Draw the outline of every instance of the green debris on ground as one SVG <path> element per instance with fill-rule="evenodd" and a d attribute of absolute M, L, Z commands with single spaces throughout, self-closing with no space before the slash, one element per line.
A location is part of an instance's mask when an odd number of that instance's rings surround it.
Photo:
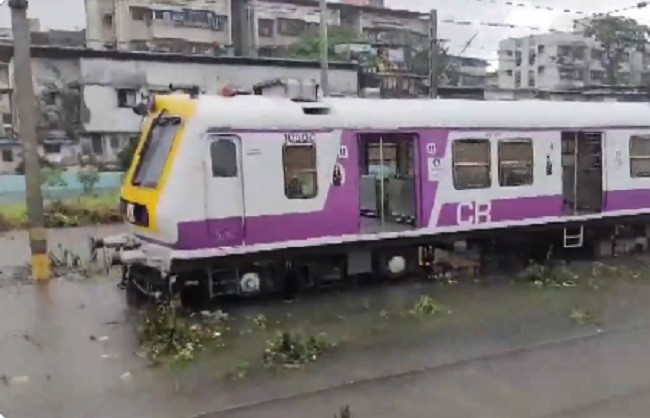
<path fill-rule="evenodd" d="M 335 418 L 351 418 L 352 416 L 351 411 L 349 405 L 347 405 L 345 406 L 340 408 L 340 412 L 333 417 Z"/>
<path fill-rule="evenodd" d="M 44 221 L 46 227 L 51 228 L 78 227 L 92 225 L 122 223 L 122 217 L 119 210 L 119 200 L 117 194 L 107 194 L 98 196 L 86 195 L 73 199 L 51 201 L 44 206 Z M 26 228 L 28 223 L 26 203 L 0 205 L 0 231 L 7 231 L 17 229 Z"/>
<path fill-rule="evenodd" d="M 165 364 L 182 365 L 192 361 L 197 353 L 205 349 L 208 343 L 214 343 L 218 347 L 223 347 L 222 337 L 227 328 L 224 323 L 223 317 L 219 315 L 211 316 L 202 315 L 198 318 L 181 317 L 173 305 L 160 305 L 143 310 L 142 324 L 139 331 L 140 344 L 143 352 L 152 365 L 161 365 Z"/>
<path fill-rule="evenodd" d="M 450 315 L 452 311 L 445 306 L 436 301 L 428 295 L 423 295 L 417 300 L 409 311 L 409 314 L 413 316 L 434 316 L 443 314 Z"/>
<path fill-rule="evenodd" d="M 525 282 L 529 282 L 536 286 L 541 288 L 546 286 L 562 288 L 569 288 L 576 287 L 579 276 L 568 270 L 564 264 L 557 266 L 553 266 L 543 265 L 531 262 L 527 268 L 517 276 L 519 280 Z"/>
<path fill-rule="evenodd" d="M 259 314 L 252 318 L 252 322 L 259 328 L 262 329 L 266 329 L 268 324 L 268 322 L 267 317 L 263 314 Z"/>
<path fill-rule="evenodd" d="M 577 307 L 573 307 L 568 317 L 577 324 L 580 325 L 595 324 L 596 322 L 595 316 L 589 311 L 583 308 Z"/>
<path fill-rule="evenodd" d="M 314 335 L 310 335 L 300 331 L 294 330 L 289 331 L 277 331 L 273 337 L 267 340 L 266 347 L 264 351 L 263 359 L 264 363 L 267 367 L 271 366 L 287 368 L 298 368 L 307 363 L 316 361 L 321 355 L 335 348 L 337 344 L 329 340 L 327 334 L 321 333 Z"/>

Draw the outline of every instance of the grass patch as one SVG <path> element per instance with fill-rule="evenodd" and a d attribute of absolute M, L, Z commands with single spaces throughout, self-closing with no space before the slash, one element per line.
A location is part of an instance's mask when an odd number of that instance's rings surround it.
<path fill-rule="evenodd" d="M 409 311 L 410 316 L 436 316 L 441 314 L 445 314 L 450 315 L 452 311 L 445 306 L 439 303 L 429 296 L 423 295 L 417 300 L 413 306 Z"/>
<path fill-rule="evenodd" d="M 166 305 L 155 306 L 143 311 L 143 323 L 139 331 L 141 349 L 151 364 L 155 366 L 167 364 L 172 365 L 183 365 L 192 361 L 197 353 L 205 349 L 208 343 L 214 342 L 219 346 L 223 346 L 222 339 L 223 334 L 227 329 L 224 323 L 224 317 L 219 315 L 207 317 L 203 317 L 199 320 L 193 321 L 188 318 L 179 316 L 174 306 Z"/>
<path fill-rule="evenodd" d="M 267 342 L 263 357 L 264 363 L 268 368 L 270 366 L 288 368 L 298 368 L 307 363 L 316 361 L 322 354 L 335 348 L 337 344 L 330 341 L 325 333 L 321 333 L 316 335 L 310 335 L 294 330 L 288 332 L 278 331 L 273 338 L 267 340 Z"/>
<path fill-rule="evenodd" d="M 86 195 L 73 199 L 51 201 L 45 205 L 45 226 L 50 228 L 77 227 L 91 225 L 121 223 L 122 219 L 118 206 L 119 198 L 117 193 L 97 195 Z M 26 203 L 13 203 L 11 204 L 0 205 L 0 231 L 5 231 L 27 227 L 27 210 Z"/>
<path fill-rule="evenodd" d="M 568 317 L 574 322 L 579 325 L 596 324 L 596 320 L 593 314 L 589 311 L 585 309 L 578 307 L 573 307 Z"/>
<path fill-rule="evenodd" d="M 545 265 L 531 263 L 524 271 L 520 273 L 518 277 L 519 281 L 529 282 L 538 287 L 546 287 L 544 286 L 571 288 L 577 286 L 576 280 L 578 276 L 570 272 L 564 265 L 552 267 Z"/>

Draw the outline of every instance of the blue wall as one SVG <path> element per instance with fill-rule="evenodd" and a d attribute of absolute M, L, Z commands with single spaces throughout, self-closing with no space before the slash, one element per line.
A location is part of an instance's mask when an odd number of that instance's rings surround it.
<path fill-rule="evenodd" d="M 23 175 L 8 175 L 0 175 L 0 204 L 21 202 L 25 200 L 25 180 Z M 69 170 L 64 172 L 62 176 L 67 185 L 62 187 L 42 187 L 46 198 L 73 198 L 81 195 L 83 191 L 83 185 L 77 180 L 77 172 L 73 170 Z M 109 193 L 117 191 L 122 185 L 123 172 L 101 172 L 99 175 L 99 180 L 94 188 L 94 192 L 99 193 Z"/>

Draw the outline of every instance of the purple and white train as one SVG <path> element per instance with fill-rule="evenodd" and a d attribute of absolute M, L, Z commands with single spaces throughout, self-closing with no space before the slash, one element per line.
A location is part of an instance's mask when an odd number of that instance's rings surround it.
<path fill-rule="evenodd" d="M 278 289 L 289 275 L 308 283 L 366 273 L 406 274 L 419 267 L 422 249 L 462 240 L 475 245 L 499 238 L 505 244 L 553 237 L 559 247 L 581 247 L 611 236 L 614 225 L 631 224 L 645 237 L 645 215 L 650 214 L 650 104 L 641 103 L 600 103 L 512 101 L 326 99 L 310 102 L 261 96 L 192 96 L 177 94 L 156 97 L 151 101 L 140 144 L 121 191 L 122 208 L 132 231 L 128 235 L 108 238 L 98 245 L 119 246 L 126 279 L 148 293 L 165 286 L 203 292 L 207 295 L 253 293 Z"/>

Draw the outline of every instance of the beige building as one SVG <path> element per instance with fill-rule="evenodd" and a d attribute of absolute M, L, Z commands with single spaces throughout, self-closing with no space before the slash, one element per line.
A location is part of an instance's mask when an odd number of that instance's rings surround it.
<path fill-rule="evenodd" d="M 170 52 L 210 55 L 221 55 L 233 52 L 244 55 L 283 55 L 283 51 L 310 30 L 316 31 L 321 20 L 318 0 L 86 0 L 87 24 L 87 46 L 93 49 Z M 426 36 L 429 22 L 420 13 L 403 10 L 394 10 L 381 7 L 381 2 L 363 2 L 359 5 L 329 2 L 328 24 L 332 27 L 343 27 L 367 36 L 374 43 L 405 45 L 412 44 L 414 38 Z"/>
<path fill-rule="evenodd" d="M 232 46 L 231 13 L 231 0 L 194 0 L 190 1 L 142 0 L 86 0 L 87 28 L 87 46 L 93 49 L 107 49 L 170 52 L 214 55 Z"/>
<path fill-rule="evenodd" d="M 501 41 L 499 47 L 499 87 L 507 89 L 567 89 L 603 85 L 607 83 L 604 52 L 601 45 L 593 39 L 585 37 L 581 32 L 555 32 L 520 38 L 512 38 Z M 619 85 L 634 85 L 647 84 L 650 80 L 650 57 L 646 54 L 631 49 L 623 58 L 618 71 Z"/>

